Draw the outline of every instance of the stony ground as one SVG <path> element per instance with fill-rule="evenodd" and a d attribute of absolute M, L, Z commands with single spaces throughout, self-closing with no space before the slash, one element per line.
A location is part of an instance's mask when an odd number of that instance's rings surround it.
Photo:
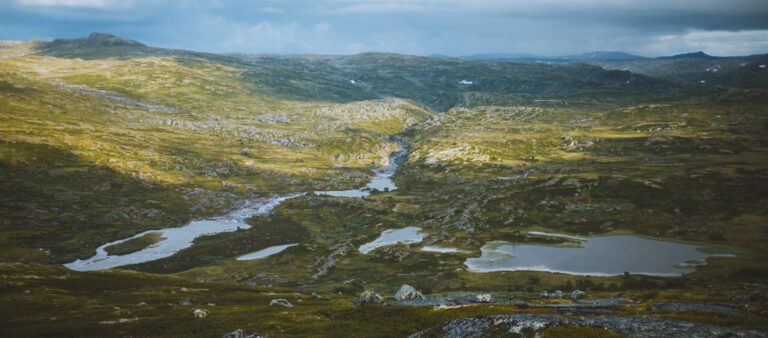
<path fill-rule="evenodd" d="M 236 330 L 270 336 L 344 336 L 470 335 L 611 336 L 653 336 L 672 332 L 680 336 L 764 335 L 766 317 L 768 209 L 768 96 L 761 88 L 727 87 L 694 88 L 646 76 L 588 66 L 476 62 L 374 54 L 345 57 L 220 56 L 139 47 L 117 50 L 75 42 L 60 46 L 23 43 L 0 47 L 0 262 L 1 336 L 220 336 Z M 736 257 L 717 257 L 687 276 L 576 276 L 533 271 L 471 273 L 463 263 L 490 240 L 556 244 L 561 241 L 527 233 L 532 230 L 584 234 L 630 233 L 701 243 L 711 249 L 734 253 Z M 283 203 L 269 215 L 248 220 L 251 229 L 198 238 L 193 246 L 169 258 L 105 272 L 77 273 L 60 268 L 61 263 L 90 256 L 98 245 L 147 230 L 176 226 L 229 211 L 241 202 L 289 192 L 359 188 L 398 146 L 393 136 L 409 145 L 408 159 L 395 176 L 398 191 L 376 192 L 362 199 L 306 195 Z M 388 229 L 421 226 L 425 243 L 454 246 L 462 252 L 439 254 L 420 251 L 417 246 L 393 245 L 362 254 L 356 249 Z M 284 243 L 301 243 L 277 255 L 254 261 L 235 261 L 240 255 Z M 113 252 L 131 252 L 161 240 L 150 236 L 112 248 Z M 402 284 L 412 285 L 426 299 L 394 300 Z M 380 293 L 383 302 L 355 307 L 355 299 L 366 290 Z M 542 297 L 541 291 L 586 292 L 582 299 Z M 471 76 L 478 83 L 468 88 L 455 82 Z"/>

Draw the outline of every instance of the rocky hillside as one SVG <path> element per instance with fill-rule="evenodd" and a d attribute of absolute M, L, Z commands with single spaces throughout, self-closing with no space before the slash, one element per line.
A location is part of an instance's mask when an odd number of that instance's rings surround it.
<path fill-rule="evenodd" d="M 108 34 L 94 33 L 88 38 L 0 44 L 0 319 L 0 336 L 180 336 L 271 337 L 296 336 L 425 337 L 440 336 L 643 337 L 648 335 L 765 337 L 768 308 L 768 245 L 768 95 L 765 90 L 765 58 L 723 59 L 695 54 L 666 59 L 649 59 L 617 54 L 582 56 L 590 62 L 519 62 L 371 53 L 347 56 L 301 55 L 220 55 L 156 48 Z M 633 259 L 617 262 L 619 272 L 603 272 L 600 260 L 568 255 L 566 269 L 473 269 L 470 262 L 484 258 L 494 263 L 509 261 L 527 247 L 577 253 L 594 237 L 637 239 L 664 243 L 701 258 L 669 263 L 677 273 L 628 271 Z M 153 260 L 127 261 L 108 271 L 78 272 L 60 266 L 79 258 L 99 260 L 157 250 L 179 238 L 185 244 Z M 156 229 L 184 230 L 183 225 L 198 226 L 196 238 L 167 237 Z M 594 269 L 579 273 L 569 267 L 595 261 Z M 386 188 L 362 188 L 372 180 L 386 181 Z M 127 241 L 105 246 L 103 259 L 95 248 L 119 239 Z M 499 251 L 504 242 L 515 252 Z"/>

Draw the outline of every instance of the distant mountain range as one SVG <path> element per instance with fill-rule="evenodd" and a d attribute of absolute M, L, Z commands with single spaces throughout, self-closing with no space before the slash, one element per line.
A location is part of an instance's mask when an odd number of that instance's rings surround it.
<path fill-rule="evenodd" d="M 388 53 L 365 53 L 354 55 L 279 55 L 253 54 L 215 54 L 151 47 L 140 42 L 104 33 L 92 33 L 89 37 L 74 39 L 56 39 L 50 42 L 37 42 L 37 53 L 48 56 L 89 59 L 163 56 L 201 58 L 237 64 L 243 61 L 266 68 L 271 74 L 277 67 L 287 72 L 282 76 L 287 82 L 272 79 L 273 85 L 287 86 L 276 91 L 283 95 L 293 92 L 309 95 L 303 89 L 294 87 L 289 80 L 295 75 L 317 86 L 316 79 L 323 78 L 334 84 L 330 87 L 319 86 L 316 95 L 334 95 L 351 99 L 361 99 L 394 96 L 411 98 L 438 109 L 445 109 L 456 103 L 462 91 L 499 92 L 509 91 L 530 93 L 566 92 L 578 89 L 601 89 L 625 87 L 627 83 L 647 89 L 651 87 L 658 89 L 667 86 L 656 79 L 684 85 L 703 86 L 721 85 L 748 88 L 768 88 L 768 54 L 747 56 L 715 57 L 700 51 L 669 56 L 650 58 L 618 51 L 603 51 L 580 54 L 549 57 L 526 54 L 493 53 L 454 57 L 441 55 L 413 56 Z M 437 92 L 454 94 L 451 99 L 434 97 Z M 443 79 L 447 87 L 433 83 L 436 77 Z M 383 71 L 391 76 L 377 78 L 372 76 Z M 598 66 L 593 69 L 582 67 L 561 67 L 579 65 Z M 630 73 L 645 75 L 653 78 L 634 77 Z M 488 64 L 487 61 L 496 61 L 502 64 Z M 346 84 L 338 88 L 338 82 Z"/>
<path fill-rule="evenodd" d="M 542 61 L 563 62 L 578 60 L 628 60 L 645 59 L 645 57 L 617 51 L 600 51 L 596 52 L 593 52 L 575 55 L 555 56 L 545 56 L 523 53 L 508 54 L 500 53 L 478 54 L 458 57 L 465 60 L 538 60 Z"/>

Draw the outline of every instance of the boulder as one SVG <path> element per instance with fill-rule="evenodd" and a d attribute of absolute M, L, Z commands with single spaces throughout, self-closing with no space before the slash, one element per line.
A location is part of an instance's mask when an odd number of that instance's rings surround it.
<path fill-rule="evenodd" d="M 477 294 L 476 297 L 477 302 L 482 303 L 490 303 L 492 299 L 492 298 L 491 294 Z"/>
<path fill-rule="evenodd" d="M 265 336 L 263 336 L 256 333 L 250 333 L 246 332 L 242 329 L 238 329 L 236 330 L 228 333 L 221 337 L 224 338 L 261 338 Z"/>
<path fill-rule="evenodd" d="M 563 293 L 561 290 L 557 290 L 551 293 L 545 290 L 540 295 L 541 298 L 550 299 L 562 299 L 563 297 Z"/>
<path fill-rule="evenodd" d="M 384 298 L 378 294 L 373 290 L 366 290 L 359 295 L 359 296 L 355 298 L 355 308 L 359 308 L 365 304 L 380 304 L 384 302 Z"/>
<path fill-rule="evenodd" d="M 398 300 L 421 300 L 425 299 L 424 295 L 413 287 L 404 283 L 394 296 Z"/>
<path fill-rule="evenodd" d="M 198 319 L 206 318 L 208 317 L 210 313 L 208 310 L 202 309 L 195 309 L 193 312 L 194 319 L 195 318 L 200 318 Z"/>
<path fill-rule="evenodd" d="M 271 300 L 270 305 L 269 303 L 270 306 L 277 305 L 289 308 L 292 308 L 293 306 L 288 300 L 281 298 L 279 299 L 275 299 Z"/>
<path fill-rule="evenodd" d="M 184 306 L 189 306 L 193 305 L 193 300 L 188 298 L 186 299 L 184 299 L 179 302 L 179 305 Z"/>
<path fill-rule="evenodd" d="M 580 290 L 575 290 L 571 293 L 570 297 L 571 299 L 576 300 L 586 297 L 586 293 Z"/>

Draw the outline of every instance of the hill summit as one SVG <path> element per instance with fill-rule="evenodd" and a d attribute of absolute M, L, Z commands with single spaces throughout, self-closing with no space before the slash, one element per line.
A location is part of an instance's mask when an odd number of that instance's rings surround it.
<path fill-rule="evenodd" d="M 115 47 L 119 46 L 134 47 L 146 47 L 146 45 L 134 40 L 128 39 L 105 33 L 93 32 L 87 38 L 67 39 L 56 39 L 51 43 L 54 45 L 77 45 L 83 47 Z"/>
<path fill-rule="evenodd" d="M 698 51 L 698 52 L 687 53 L 674 55 L 675 56 L 663 57 L 659 57 L 662 59 L 666 58 L 669 59 L 709 59 L 716 58 L 712 56 L 707 54 L 702 51 Z"/>
<path fill-rule="evenodd" d="M 166 55 L 172 52 L 166 49 L 150 47 L 140 42 L 105 33 L 93 32 L 88 37 L 71 39 L 55 39 L 50 42 L 44 42 L 39 45 L 38 52 L 43 55 L 68 58 L 94 59 L 111 57 L 124 58 Z"/>

